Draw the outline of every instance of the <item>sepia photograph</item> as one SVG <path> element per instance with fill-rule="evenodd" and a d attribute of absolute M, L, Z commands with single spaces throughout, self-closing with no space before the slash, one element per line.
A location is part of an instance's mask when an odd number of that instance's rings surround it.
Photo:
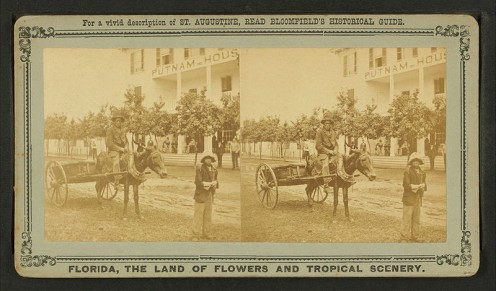
<path fill-rule="evenodd" d="M 478 23 L 468 16 L 306 15 L 111 15 L 26 16 L 16 21 L 15 38 L 15 268 L 22 277 L 209 277 L 385 277 L 470 276 L 477 272 L 480 260 L 478 148 Z"/>
<path fill-rule="evenodd" d="M 247 49 L 241 50 L 241 85 L 243 96 L 241 114 L 242 166 L 241 177 L 242 233 L 243 241 L 264 242 L 360 242 L 443 243 L 446 239 L 446 49 L 437 47 L 400 48 L 317 48 Z M 256 69 L 264 65 L 264 74 L 259 74 Z"/>
<path fill-rule="evenodd" d="M 50 48 L 44 50 L 44 99 L 45 219 L 45 240 L 50 241 L 98 242 L 117 241 L 240 241 L 239 134 L 240 91 L 239 86 L 239 63 L 237 49 L 221 48 L 132 48 L 112 49 Z"/>

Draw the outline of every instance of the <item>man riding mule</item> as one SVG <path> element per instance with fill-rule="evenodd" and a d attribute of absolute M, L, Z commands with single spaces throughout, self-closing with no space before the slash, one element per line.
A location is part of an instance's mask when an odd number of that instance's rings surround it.
<path fill-rule="evenodd" d="M 332 121 L 330 113 L 326 111 L 321 122 L 323 126 L 316 134 L 316 149 L 318 153 L 318 162 L 316 165 L 323 175 L 330 175 L 330 164 L 335 170 L 337 175 L 352 185 L 352 184 L 356 183 L 352 175 L 348 175 L 344 170 L 343 163 L 343 156 L 339 153 L 335 131 L 332 130 Z M 325 180 L 324 190 L 328 193 L 330 178 L 326 178 Z"/>
<path fill-rule="evenodd" d="M 335 218 L 338 201 L 339 188 L 343 189 L 343 200 L 345 208 L 345 215 L 349 221 L 353 221 L 349 214 L 348 199 L 348 188 L 356 183 L 353 174 L 357 169 L 371 181 L 375 180 L 376 176 L 370 156 L 367 152 L 354 149 L 350 150 L 350 155 L 346 156 L 339 153 L 336 139 L 336 135 L 331 128 L 332 122 L 330 114 L 326 113 L 322 120 L 323 128 L 317 132 L 316 139 L 316 148 L 318 152 L 317 156 L 310 157 L 307 162 L 307 170 L 310 175 L 317 175 L 330 176 L 309 184 L 306 189 L 310 204 L 311 198 L 312 190 L 320 185 L 324 185 L 324 191 L 329 194 L 329 187 L 332 186 L 334 196 L 332 221 L 336 222 Z"/>
<path fill-rule="evenodd" d="M 96 167 L 98 172 L 103 174 L 108 173 L 116 173 L 127 172 L 120 175 L 114 175 L 114 188 L 116 192 L 119 184 L 124 184 L 124 214 L 126 213 L 129 196 L 129 189 L 132 184 L 133 190 L 135 206 L 135 211 L 139 218 L 142 218 L 139 207 L 139 199 L 138 186 L 146 180 L 144 173 L 147 168 L 149 168 L 158 174 L 162 178 L 167 177 L 167 173 L 162 156 L 153 143 L 149 143 L 144 151 L 140 153 L 134 153 L 128 150 L 128 142 L 122 124 L 124 117 L 119 114 L 113 114 L 112 119 L 113 125 L 108 129 L 106 138 L 108 152 L 103 152 L 98 155 Z M 101 203 L 100 198 L 100 193 L 104 191 L 105 184 L 107 186 L 107 178 L 104 178 L 96 183 L 95 187 L 98 194 L 98 202 Z"/>
<path fill-rule="evenodd" d="M 121 127 L 124 121 L 124 116 L 118 113 L 114 112 L 111 119 L 112 125 L 108 129 L 106 133 L 106 144 L 107 150 L 113 165 L 112 172 L 121 172 L 120 164 L 119 162 L 121 158 L 122 154 L 127 153 L 129 144 L 127 139 L 125 130 Z M 118 182 L 123 176 L 117 175 L 113 178 L 115 178 L 115 185 L 117 188 Z"/>

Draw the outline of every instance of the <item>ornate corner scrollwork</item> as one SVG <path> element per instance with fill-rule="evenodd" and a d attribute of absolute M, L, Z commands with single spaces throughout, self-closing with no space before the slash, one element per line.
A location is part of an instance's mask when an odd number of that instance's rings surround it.
<path fill-rule="evenodd" d="M 445 263 L 449 265 L 458 266 L 472 266 L 471 244 L 469 240 L 471 235 L 470 231 L 462 231 L 461 248 L 461 254 L 448 254 L 437 256 L 436 260 L 438 265 L 442 265 Z"/>
<path fill-rule="evenodd" d="M 435 30 L 435 35 L 439 35 L 449 37 L 460 37 L 460 49 L 459 49 L 462 62 L 463 61 L 468 61 L 470 58 L 469 50 L 470 46 L 470 35 L 469 26 L 465 25 L 457 26 L 459 25 L 448 25 L 444 28 L 443 26 L 437 26 Z"/>
<path fill-rule="evenodd" d="M 21 237 L 22 237 L 21 253 L 20 264 L 23 267 L 41 267 L 47 265 L 54 266 L 56 263 L 56 258 L 46 255 L 32 255 L 32 241 L 31 236 L 29 232 L 23 232 Z"/>
<path fill-rule="evenodd" d="M 55 29 L 52 27 L 45 29 L 43 27 L 35 26 L 33 27 L 19 27 L 19 44 L 20 48 L 19 49 L 22 53 L 20 58 L 22 62 L 30 62 L 31 50 L 31 38 L 47 38 L 55 36 Z"/>

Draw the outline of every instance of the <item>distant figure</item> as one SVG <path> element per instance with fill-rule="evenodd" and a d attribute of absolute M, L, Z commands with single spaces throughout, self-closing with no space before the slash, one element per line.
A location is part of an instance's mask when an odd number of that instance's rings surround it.
<path fill-rule="evenodd" d="M 303 150 L 302 157 L 305 161 L 306 160 L 309 158 L 310 154 L 310 146 L 309 141 L 305 138 L 303 139 L 302 148 Z"/>
<path fill-rule="evenodd" d="M 426 174 L 420 167 L 423 162 L 419 154 L 413 152 L 409 159 L 407 168 L 404 173 L 403 184 L 404 191 L 402 200 L 403 204 L 403 217 L 401 229 L 401 238 L 400 242 L 406 242 L 410 241 L 417 242 L 424 242 L 420 237 L 420 214 L 422 202 L 422 198 L 425 191 L 427 191 L 426 178 Z"/>
<path fill-rule="evenodd" d="M 384 146 L 382 142 L 382 139 L 379 139 L 379 141 L 376 145 L 376 155 L 381 156 L 382 154 L 383 146 Z"/>
<path fill-rule="evenodd" d="M 386 144 L 384 146 L 384 155 L 386 156 L 390 156 L 390 150 L 391 148 L 390 139 L 386 139 Z"/>
<path fill-rule="evenodd" d="M 440 144 L 440 148 L 442 156 L 443 156 L 444 166 L 444 171 L 446 171 L 446 145 L 444 142 Z"/>
<path fill-rule="evenodd" d="M 348 154 L 351 154 L 353 150 L 357 150 L 358 148 L 357 143 L 353 137 L 350 141 L 350 143 L 346 143 L 346 142 L 345 140 L 345 144 L 348 148 L 349 146 L 349 150 Z"/>
<path fill-rule="evenodd" d="M 424 150 L 425 156 L 429 156 L 430 146 L 430 142 L 429 138 L 425 138 L 424 143 Z"/>
<path fill-rule="evenodd" d="M 147 148 L 150 149 L 156 150 L 154 149 L 156 149 L 156 146 L 154 142 L 150 139 L 147 143 Z"/>
<path fill-rule="evenodd" d="M 430 144 L 429 153 L 430 166 L 430 170 L 434 170 L 435 157 L 436 157 L 437 152 L 437 148 L 435 144 Z"/>
<path fill-rule="evenodd" d="M 96 139 L 92 138 L 94 139 L 91 139 L 91 151 L 92 159 L 95 160 L 96 160 L 97 152 L 97 144 Z"/>
<path fill-rule="evenodd" d="M 224 148 L 223 143 L 219 141 L 216 148 L 216 152 L 218 163 L 218 168 L 222 168 L 222 159 L 224 152 Z"/>
<path fill-rule="evenodd" d="M 409 153 L 409 145 L 407 141 L 404 141 L 401 146 L 401 148 L 400 146 L 401 155 L 405 156 L 403 155 L 408 155 Z"/>
<path fill-rule="evenodd" d="M 187 147 L 187 153 L 195 153 L 196 151 L 196 141 L 193 139 L 191 139 Z"/>
<path fill-rule="evenodd" d="M 362 139 L 361 138 L 362 142 L 360 146 L 360 150 L 363 152 L 366 152 L 367 151 L 367 147 L 365 142 L 363 138 Z"/>
<path fill-rule="evenodd" d="M 239 142 L 236 137 L 234 137 L 231 143 L 231 147 L 232 165 L 232 169 L 235 169 L 239 167 L 238 159 L 239 159 L 240 150 L 240 146 Z"/>
<path fill-rule="evenodd" d="M 145 147 L 144 138 L 140 135 L 138 135 L 136 140 L 135 141 L 133 137 L 133 143 L 137 145 L 137 152 L 139 153 L 143 152 Z"/>

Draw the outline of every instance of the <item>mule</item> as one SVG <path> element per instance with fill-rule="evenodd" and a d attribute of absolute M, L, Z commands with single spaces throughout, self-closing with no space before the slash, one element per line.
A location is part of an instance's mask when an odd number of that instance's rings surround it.
<path fill-rule="evenodd" d="M 129 198 L 129 193 L 130 187 L 132 184 L 135 210 L 136 215 L 141 219 L 144 217 L 142 217 L 139 205 L 139 185 L 145 181 L 144 176 L 146 168 L 149 168 L 160 176 L 160 178 L 167 178 L 167 171 L 164 164 L 162 156 L 158 150 L 154 149 L 147 149 L 141 153 L 128 153 L 121 156 L 120 163 L 121 171 L 126 171 L 129 173 L 122 175 L 118 183 L 124 185 L 124 204 L 123 215 L 126 215 Z M 97 169 L 101 174 L 110 173 L 112 172 L 112 163 L 109 156 L 106 152 L 101 152 L 97 158 Z M 97 182 L 95 186 L 97 192 L 98 202 L 101 205 L 101 197 L 100 193 L 104 191 L 104 187 L 108 187 L 109 182 L 108 181 L 113 179 L 113 177 L 106 178 L 103 178 Z M 115 188 L 116 193 L 118 185 L 113 184 Z"/>
<path fill-rule="evenodd" d="M 345 172 L 349 175 L 354 175 L 355 171 L 357 170 L 365 176 L 371 181 L 375 180 L 376 176 L 371 157 L 367 151 L 352 150 L 350 155 L 344 156 L 343 166 Z M 352 184 L 344 180 L 336 174 L 328 184 L 329 186 L 333 188 L 333 205 L 332 220 L 334 224 L 336 221 L 336 212 L 338 204 L 338 200 L 339 189 L 342 189 L 343 195 L 343 201 L 345 209 L 345 216 L 351 223 L 353 220 L 350 216 L 348 204 L 348 190 Z M 311 197 L 313 190 L 317 187 L 321 186 L 322 180 L 317 180 L 317 181 L 308 185 L 306 189 L 308 200 L 311 204 L 312 200 Z M 336 165 L 330 163 L 329 167 L 331 175 L 336 173 Z"/>

